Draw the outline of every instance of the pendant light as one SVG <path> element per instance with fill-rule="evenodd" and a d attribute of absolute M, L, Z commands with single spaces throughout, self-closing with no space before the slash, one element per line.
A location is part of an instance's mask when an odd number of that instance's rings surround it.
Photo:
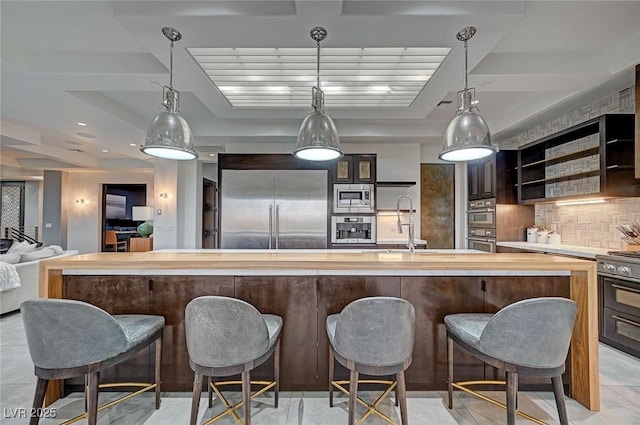
<path fill-rule="evenodd" d="M 473 99 L 475 95 L 475 89 L 468 89 L 468 75 L 467 68 L 468 62 L 467 49 L 468 41 L 476 32 L 476 27 L 466 27 L 457 33 L 457 39 L 464 42 L 465 55 L 464 90 L 458 92 L 458 101 L 457 116 L 449 123 L 444 136 L 442 152 L 439 154 L 439 158 L 446 161 L 470 161 L 488 156 L 496 152 L 497 148 L 491 144 L 491 137 L 487 123 L 477 111 L 476 103 Z"/>
<path fill-rule="evenodd" d="M 317 77 L 316 86 L 312 88 L 312 105 L 313 111 L 304 119 L 297 136 L 297 143 L 294 155 L 298 158 L 306 160 L 317 161 L 333 160 L 339 158 L 343 155 L 340 145 L 337 129 L 331 117 L 324 113 L 324 94 L 320 87 L 320 42 L 326 38 L 327 34 L 326 28 L 318 27 L 314 27 L 310 33 L 311 38 L 317 42 Z"/>
<path fill-rule="evenodd" d="M 170 40 L 170 81 L 169 86 L 163 86 L 163 105 L 167 109 L 158 114 L 151 124 L 146 134 L 146 141 L 140 150 L 149 155 L 165 159 L 184 160 L 198 159 L 198 154 L 194 147 L 194 137 L 189 125 L 180 113 L 179 104 L 179 92 L 173 88 L 173 47 L 175 41 L 179 41 L 182 37 L 179 31 L 170 27 L 163 27 L 162 31 L 166 38 Z"/>

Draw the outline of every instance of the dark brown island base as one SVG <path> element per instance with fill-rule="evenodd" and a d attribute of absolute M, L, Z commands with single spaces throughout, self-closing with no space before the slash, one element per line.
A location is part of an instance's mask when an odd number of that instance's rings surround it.
<path fill-rule="evenodd" d="M 120 253 L 95 253 L 41 262 L 40 296 L 75 299 L 92 303 L 113 314 L 134 313 L 163 315 L 166 319 L 162 365 L 162 391 L 192 391 L 193 373 L 189 367 L 184 330 L 184 308 L 191 299 L 204 295 L 220 295 L 240 298 L 250 303 L 263 313 L 272 313 L 283 317 L 281 383 L 282 390 L 326 390 L 328 386 L 328 349 L 325 322 L 327 315 L 339 312 L 351 301 L 365 296 L 393 296 L 409 300 L 416 308 L 416 343 L 412 364 L 405 374 L 408 390 L 446 390 L 446 340 L 443 319 L 446 314 L 469 312 L 494 312 L 515 301 L 538 296 L 557 296 L 570 298 L 578 302 L 578 312 L 564 380 L 572 397 L 591 410 L 599 410 L 599 390 L 596 267 L 594 262 L 539 254 L 489 254 L 416 252 L 413 256 L 407 253 L 314 251 L 310 252 L 236 252 L 224 251 Z M 455 351 L 456 380 L 496 379 L 497 372 L 459 351 Z M 143 380 L 152 372 L 153 353 L 145 352 L 129 363 L 119 367 L 104 379 Z M 49 386 L 48 400 L 54 400 L 80 383 L 67 382 Z M 268 361 L 254 372 L 255 377 L 271 377 L 272 362 Z M 345 371 L 337 368 L 337 375 L 347 376 Z M 531 389 L 541 382 L 528 381 Z"/>

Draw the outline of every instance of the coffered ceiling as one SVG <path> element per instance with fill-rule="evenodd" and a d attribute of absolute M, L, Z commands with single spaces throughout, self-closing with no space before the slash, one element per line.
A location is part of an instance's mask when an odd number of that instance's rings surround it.
<path fill-rule="evenodd" d="M 471 24 L 479 29 L 469 43 L 469 84 L 476 87 L 480 110 L 495 137 L 513 133 L 547 110 L 614 80 L 633 85 L 633 66 L 640 62 L 640 1 L 401 1 L 397 0 L 169 1 L 1 1 L 1 162 L 3 178 L 34 176 L 46 169 L 89 170 L 152 170 L 152 161 L 138 150 L 148 125 L 161 108 L 162 86 L 169 83 L 169 43 L 160 31 L 163 26 L 173 26 L 183 34 L 174 51 L 174 87 L 181 92 L 181 110 L 194 130 L 197 146 L 210 153 L 232 143 L 284 142 L 293 145 L 302 119 L 309 113 L 315 70 L 315 43 L 308 34 L 313 26 L 324 26 L 329 35 L 322 43 L 321 80 L 326 92 L 326 111 L 336 122 L 342 142 L 420 143 L 440 146 L 445 127 L 454 115 L 457 91 L 463 88 L 463 45 L 455 38 L 457 31 Z M 207 153 L 200 158 L 213 160 Z"/>

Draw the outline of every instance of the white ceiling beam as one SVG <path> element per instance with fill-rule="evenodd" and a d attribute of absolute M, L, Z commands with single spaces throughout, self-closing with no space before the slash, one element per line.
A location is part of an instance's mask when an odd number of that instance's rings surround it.
<path fill-rule="evenodd" d="M 519 54 L 511 53 L 492 53 L 485 56 L 478 65 L 469 70 L 473 76 L 487 75 L 497 76 L 510 75 L 554 75 L 608 74 L 608 65 L 602 61 L 601 55 L 593 53 L 561 52 L 553 53 L 535 53 Z"/>
<path fill-rule="evenodd" d="M 164 74 L 170 71 L 150 53 L 108 53 L 76 52 L 72 53 L 60 52 L 30 53 L 29 58 L 29 72 L 34 73 L 70 74 L 74 75 L 81 74 Z"/>
<path fill-rule="evenodd" d="M 2 144 L 6 146 L 11 145 L 21 145 L 25 144 L 36 145 L 40 145 L 42 141 L 42 134 L 38 131 L 28 127 L 12 122 L 4 120 L 0 122 L 0 132 Z"/>

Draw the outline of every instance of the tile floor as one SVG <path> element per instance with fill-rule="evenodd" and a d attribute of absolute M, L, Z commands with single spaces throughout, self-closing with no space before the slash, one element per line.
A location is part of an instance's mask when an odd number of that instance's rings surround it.
<path fill-rule="evenodd" d="M 601 412 L 591 412 L 573 400 L 567 400 L 569 420 L 574 425 L 640 425 L 640 361 L 600 344 L 601 386 Z M 11 417 L 16 408 L 30 408 L 36 381 L 28 351 L 20 314 L 11 314 L 0 318 L 0 425 L 28 424 L 28 419 Z M 308 392 L 281 393 L 279 409 L 273 409 L 271 395 L 266 395 L 252 405 L 254 425 L 330 425 L 347 423 L 347 398 L 338 394 L 334 408 L 328 408 L 328 396 L 326 392 Z M 411 425 L 442 425 L 485 425 L 506 423 L 505 411 L 460 392 L 456 393 L 453 411 L 446 408 L 446 392 L 408 392 L 408 414 Z M 161 408 L 157 412 L 153 407 L 152 395 L 146 395 L 129 400 L 99 414 L 99 425 L 175 425 L 189 423 L 191 393 L 163 393 Z M 557 416 L 553 394 L 545 392 L 522 392 L 519 399 L 521 409 L 551 424 L 558 424 Z M 44 425 L 59 423 L 80 413 L 83 408 L 82 394 L 72 394 L 50 406 L 56 408 L 57 420 L 44 419 L 39 422 Z M 219 411 L 220 403 L 214 404 L 214 409 L 207 409 L 205 395 L 200 404 L 199 425 Z M 383 404 L 383 411 L 393 418 L 399 418 L 399 412 L 391 402 L 387 401 Z M 369 425 L 385 423 L 376 417 L 370 417 L 365 423 Z M 235 423 L 228 417 L 216 423 L 223 425 Z M 100 397 L 101 403 L 115 395 L 103 393 Z M 492 393 L 495 398 L 504 398 L 502 393 Z M 532 423 L 519 418 L 517 424 Z M 231 394 L 232 399 L 238 395 Z"/>

